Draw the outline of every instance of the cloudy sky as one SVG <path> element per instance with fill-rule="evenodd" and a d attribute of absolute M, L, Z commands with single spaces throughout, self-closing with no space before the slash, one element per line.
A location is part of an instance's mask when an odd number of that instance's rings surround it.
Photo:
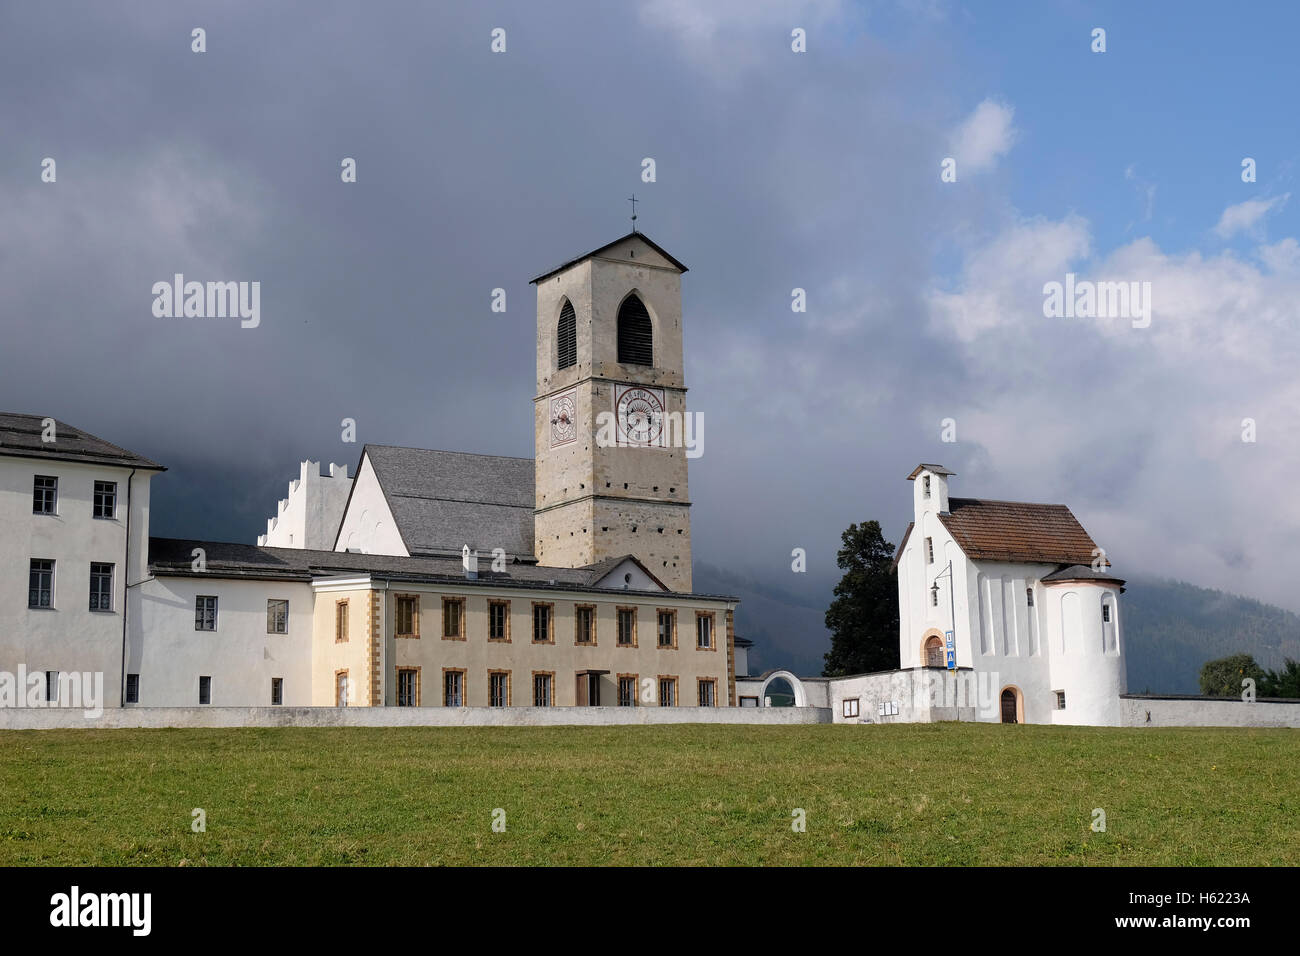
<path fill-rule="evenodd" d="M 620 3 L 7 3 L 0 11 L 0 317 L 0 408 L 61 418 L 169 465 L 155 485 L 153 533 L 253 541 L 303 458 L 356 463 L 360 446 L 340 443 L 340 419 L 355 418 L 360 441 L 531 456 L 535 273 L 627 232 L 628 196 L 637 193 L 643 230 L 683 261 L 688 401 L 706 420 L 704 456 L 691 464 L 696 559 L 790 582 L 790 549 L 807 548 L 810 578 L 830 575 L 841 529 L 877 517 L 896 543 L 910 515 L 909 471 L 920 460 L 955 469 L 954 495 L 1067 502 L 1124 573 L 1171 576 L 1300 608 L 1294 584 L 1300 477 L 1300 259 L 1294 111 L 1296 14 L 1189 3 L 1025 3 L 1006 8 L 928 0 L 871 3 L 661 0 Z M 260 280 L 262 323 L 154 317 L 151 286 L 179 272 L 198 280 Z M 1070 273 L 1082 280 L 1150 282 L 1150 327 L 1121 318 L 1045 318 L 1043 286 Z M 357 183 L 340 182 L 341 158 L 357 159 Z M 192 28 L 206 29 L 206 53 L 191 52 Z M 791 312 L 793 288 L 806 289 L 807 312 Z M 490 311 L 495 287 L 507 291 L 507 312 Z M 57 182 L 40 181 L 44 158 L 56 160 Z M 657 181 L 641 182 L 643 158 L 655 159 Z M 956 160 L 956 182 L 940 181 L 944 158 Z M 793 29 L 806 30 L 806 53 L 791 51 Z M 956 443 L 940 441 L 944 418 L 955 420 Z M 491 52 L 493 29 L 505 30 L 506 52 Z M 1106 52 L 1092 52 L 1094 28 L 1105 29 Z M 1254 418 L 1257 441 L 1242 442 L 1244 418 Z M 1255 159 L 1255 182 L 1242 182 L 1243 159 Z"/>

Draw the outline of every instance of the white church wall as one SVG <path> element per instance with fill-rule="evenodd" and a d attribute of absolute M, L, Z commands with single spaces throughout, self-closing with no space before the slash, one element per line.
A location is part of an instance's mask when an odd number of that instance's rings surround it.
<path fill-rule="evenodd" d="M 1051 691 L 1064 690 L 1067 705 L 1064 710 L 1052 709 L 1050 721 L 1063 724 L 1114 725 L 1120 722 L 1119 695 L 1127 690 L 1121 626 L 1118 615 L 1118 596 L 1113 585 L 1086 582 L 1062 582 L 1044 587 L 1047 612 Z M 1102 621 L 1104 600 L 1112 606 L 1112 620 L 1109 627 Z"/>
<path fill-rule="evenodd" d="M 978 671 L 989 675 L 990 685 L 997 684 L 998 694 L 1004 688 L 1013 688 L 1020 693 L 1024 721 L 1032 723 L 1052 722 L 1055 697 L 1052 693 L 1050 658 L 1043 645 L 1043 603 L 1041 578 L 1055 569 L 1053 564 L 978 561 L 972 563 L 970 606 L 973 610 L 971 629 L 975 633 L 972 666 Z M 986 709 L 979 720 L 1001 721 L 1001 712 Z M 1028 594 L 1032 588 L 1035 606 L 1030 608 Z"/>
<path fill-rule="evenodd" d="M 409 556 L 368 456 L 363 456 L 345 512 L 340 522 L 336 545 L 332 550 L 386 555 Z"/>
<path fill-rule="evenodd" d="M 953 578 L 956 582 L 955 603 L 958 626 L 955 639 L 958 666 L 971 666 L 970 628 L 962 625 L 969 618 L 970 588 L 968 577 L 969 562 L 934 515 L 921 515 L 914 527 L 899 563 L 900 623 L 900 667 L 906 668 L 923 666 L 922 647 L 926 634 L 935 630 L 941 635 L 952 627 L 952 612 L 949 595 L 950 581 L 945 572 L 949 558 L 953 561 Z M 931 585 L 939 583 L 938 605 L 931 604 Z M 935 559 L 930 563 L 928 539 L 932 543 Z"/>
<path fill-rule="evenodd" d="M 211 705 L 253 706 L 271 703 L 272 678 L 283 678 L 283 705 L 311 704 L 311 679 L 313 596 L 309 583 L 286 581 L 256 581 L 211 577 L 156 577 L 132 591 L 132 625 L 125 672 L 139 674 L 139 705 L 147 707 L 180 707 L 198 705 L 199 676 L 211 677 Z M 201 594 L 218 597 L 216 631 L 195 630 L 195 598 Z M 285 599 L 290 603 L 287 634 L 267 634 L 267 599 Z"/>

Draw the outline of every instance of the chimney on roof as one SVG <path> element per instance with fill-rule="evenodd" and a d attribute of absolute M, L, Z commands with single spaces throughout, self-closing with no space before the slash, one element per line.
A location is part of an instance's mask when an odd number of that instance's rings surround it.
<path fill-rule="evenodd" d="M 466 579 L 472 580 L 476 580 L 478 576 L 478 555 L 477 551 L 472 551 L 467 543 L 462 550 L 462 560 L 463 568 Z"/>

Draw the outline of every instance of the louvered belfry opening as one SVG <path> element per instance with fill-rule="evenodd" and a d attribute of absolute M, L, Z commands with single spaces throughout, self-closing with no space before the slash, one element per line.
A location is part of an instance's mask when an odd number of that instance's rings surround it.
<path fill-rule="evenodd" d="M 653 355 L 652 342 L 653 336 L 651 319 L 642 301 L 635 295 L 630 295 L 621 305 L 618 316 L 618 361 L 623 364 L 653 366 Z"/>
<path fill-rule="evenodd" d="M 572 304 L 566 300 L 560 315 L 557 332 L 557 369 L 562 370 L 576 365 L 577 358 L 576 335 L 576 315 Z"/>

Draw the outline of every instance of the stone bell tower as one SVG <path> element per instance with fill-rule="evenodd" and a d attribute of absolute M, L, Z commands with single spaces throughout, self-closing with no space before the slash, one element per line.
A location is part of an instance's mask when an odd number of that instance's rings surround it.
<path fill-rule="evenodd" d="M 576 567 L 627 554 L 634 555 L 672 591 L 692 590 L 687 450 L 693 436 L 702 438 L 702 431 L 687 425 L 683 363 L 680 276 L 687 268 L 643 234 L 634 232 L 532 279 L 537 288 L 537 389 L 535 401 L 535 552 L 542 566 Z"/>

